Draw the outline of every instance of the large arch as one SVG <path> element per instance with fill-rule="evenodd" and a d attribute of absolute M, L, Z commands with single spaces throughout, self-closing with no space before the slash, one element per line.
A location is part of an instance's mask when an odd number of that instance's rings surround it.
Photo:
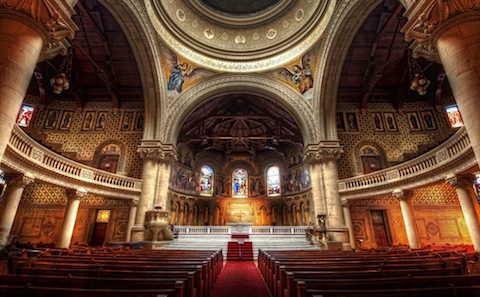
<path fill-rule="evenodd" d="M 134 53 L 141 78 L 144 99 L 145 121 L 143 135 L 143 139 L 157 139 L 160 131 L 160 116 L 165 104 L 162 98 L 167 98 L 165 86 L 166 86 L 166 80 L 163 73 L 160 57 L 161 54 L 159 45 L 160 41 L 157 34 L 149 20 L 145 7 L 140 1 L 132 0 L 99 0 L 100 3 L 110 12 L 120 25 Z"/>
<path fill-rule="evenodd" d="M 344 2 L 338 6 L 334 17 L 327 28 L 325 36 L 320 47 L 320 53 L 322 53 L 317 63 L 317 74 L 314 87 L 315 92 L 314 97 L 314 107 L 320 122 L 320 127 L 323 139 L 330 140 L 338 140 L 336 124 L 336 109 L 339 83 L 344 61 L 355 36 L 366 19 L 370 14 L 383 0 L 353 0 Z M 404 6 L 406 1 L 399 1 Z"/>
<path fill-rule="evenodd" d="M 302 134 L 305 146 L 309 144 L 317 144 L 320 140 L 320 135 L 318 129 L 318 119 L 315 117 L 311 107 L 299 93 L 287 85 L 275 80 L 256 75 L 242 75 L 227 74 L 212 77 L 188 89 L 183 93 L 171 104 L 162 118 L 162 136 L 159 140 L 165 144 L 176 144 L 178 135 L 185 120 L 191 112 L 197 107 L 216 96 L 239 93 L 255 95 L 261 96 L 269 100 L 274 101 L 291 113 L 298 125 Z"/>

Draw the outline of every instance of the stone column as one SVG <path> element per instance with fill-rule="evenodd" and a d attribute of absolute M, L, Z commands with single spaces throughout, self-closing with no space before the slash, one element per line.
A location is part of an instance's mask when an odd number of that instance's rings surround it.
<path fill-rule="evenodd" d="M 347 227 L 349 234 L 350 247 L 353 249 L 355 249 L 355 240 L 353 230 L 353 226 L 351 217 L 350 204 L 348 200 L 342 200 L 343 213 L 344 215 L 346 227 Z"/>
<path fill-rule="evenodd" d="M 138 203 L 137 212 L 135 220 L 135 225 L 143 226 L 145 222 L 145 215 L 148 210 L 153 210 L 154 206 L 154 202 L 158 169 L 158 162 L 150 155 L 143 155 L 142 158 L 143 158 L 142 185 L 142 191 Z"/>
<path fill-rule="evenodd" d="M 337 161 L 343 151 L 336 141 L 331 141 L 322 143 L 317 146 L 311 146 L 307 148 L 305 155 L 306 161 L 310 164 L 312 185 L 312 194 L 315 217 L 326 215 L 327 230 L 329 234 L 330 240 L 343 243 L 345 248 L 350 249 L 349 242 L 347 233 L 348 231 L 345 225 L 345 221 L 338 187 L 338 176 Z"/>
<path fill-rule="evenodd" d="M 455 187 L 467 226 L 470 236 L 473 245 L 476 251 L 480 251 L 480 231 L 479 220 L 476 213 L 475 209 L 475 205 L 471 196 L 468 189 L 472 187 L 473 177 L 469 175 L 463 175 L 457 176 L 451 175 L 446 178 L 446 181 Z"/>
<path fill-rule="evenodd" d="M 0 160 L 2 160 L 4 152 L 9 141 L 11 133 L 16 117 L 24 98 L 35 67 L 42 55 L 51 57 L 57 54 L 59 47 L 65 49 L 65 37 L 73 38 L 74 31 L 78 29 L 70 18 L 73 13 L 72 3 L 50 0 L 34 1 L 12 0 L 0 0 L 0 123 Z"/>
<path fill-rule="evenodd" d="M 413 214 L 410 206 L 408 202 L 408 195 L 403 190 L 398 189 L 394 190 L 392 194 L 399 199 L 402 216 L 406 230 L 408 242 L 410 248 L 418 248 L 421 246 L 419 241 Z"/>
<path fill-rule="evenodd" d="M 8 242 L 9 235 L 12 227 L 23 192 L 26 186 L 34 181 L 33 176 L 27 174 L 23 175 L 19 175 L 14 177 L 8 182 L 7 186 L 7 190 L 5 196 L 4 206 L 0 215 L 0 248 L 4 247 Z"/>
<path fill-rule="evenodd" d="M 422 0 L 413 3 L 407 13 L 409 20 L 403 29 L 406 33 L 406 39 L 415 41 L 414 45 L 416 54 L 442 63 L 444 67 L 456 101 L 458 105 L 478 164 L 480 164 L 480 116 L 480 105 L 477 100 L 480 96 L 480 42 L 480 0 Z"/>
<path fill-rule="evenodd" d="M 67 205 L 65 213 L 64 218 L 62 229 L 57 245 L 58 248 L 69 248 L 74 229 L 76 219 L 81 198 L 85 196 L 87 193 L 85 189 L 80 189 L 76 190 L 67 190 L 68 200 Z"/>
<path fill-rule="evenodd" d="M 138 202 L 139 201 L 135 199 L 131 201 L 130 206 L 129 218 L 127 228 L 126 242 L 130 242 L 131 238 L 131 231 L 133 227 L 135 224 L 135 219 L 137 212 Z"/>

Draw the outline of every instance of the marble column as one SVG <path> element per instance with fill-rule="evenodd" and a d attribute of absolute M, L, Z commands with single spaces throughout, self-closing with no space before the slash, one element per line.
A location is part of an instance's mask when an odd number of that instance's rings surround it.
<path fill-rule="evenodd" d="M 480 94 L 480 0 L 424 0 L 411 3 L 411 8 L 406 12 L 409 20 L 404 28 L 407 41 L 414 40 L 415 53 L 431 60 L 435 60 L 443 64 L 446 73 L 456 101 L 458 105 L 478 164 L 480 164 L 480 108 L 478 101 Z"/>
<path fill-rule="evenodd" d="M 77 216 L 79 206 L 81 198 L 85 196 L 87 193 L 85 189 L 80 189 L 76 190 L 67 190 L 68 200 L 67 205 L 65 213 L 63 220 L 63 224 L 61 233 L 57 245 L 58 248 L 69 248 L 71 241 Z"/>
<path fill-rule="evenodd" d="M 393 195 L 398 199 L 399 199 L 402 216 L 406 230 L 408 242 L 410 248 L 420 248 L 420 243 L 418 237 L 414 216 L 408 201 L 408 194 L 404 191 L 399 189 L 393 191 Z"/>
<path fill-rule="evenodd" d="M 145 222 L 145 215 L 148 210 L 153 210 L 154 206 L 155 193 L 156 189 L 156 184 L 158 172 L 158 162 L 151 156 L 143 156 L 142 187 L 142 191 L 138 202 L 137 213 L 135 219 L 135 225 L 143 226 Z"/>
<path fill-rule="evenodd" d="M 0 161 L 2 160 L 4 152 L 9 141 L 12 129 L 17 115 L 24 98 L 35 67 L 42 55 L 52 56 L 59 52 L 54 49 L 67 37 L 73 38 L 74 31 L 78 29 L 70 18 L 73 12 L 72 3 L 58 3 L 54 0 L 32 1 L 12 0 L 8 1 L 2 0 L 0 4 L 0 122 Z"/>
<path fill-rule="evenodd" d="M 126 242 L 130 242 L 131 238 L 131 231 L 133 227 L 135 224 L 135 216 L 136 218 L 138 204 L 138 200 L 135 199 L 130 202 L 130 207 L 129 218 L 127 227 Z"/>
<path fill-rule="evenodd" d="M 473 180 L 473 176 L 467 175 L 461 175 L 457 176 L 451 175 L 446 178 L 446 180 L 448 183 L 455 187 L 464 217 L 470 236 L 472 243 L 476 252 L 480 251 L 480 232 L 479 219 L 476 212 L 475 208 L 475 204 L 472 197 L 469 192 L 469 190 L 472 186 Z"/>
<path fill-rule="evenodd" d="M 312 158 L 308 160 L 309 164 L 311 183 L 312 202 L 314 217 L 310 219 L 317 225 L 317 220 L 316 218 L 320 215 L 324 215 L 327 213 L 326 208 L 323 189 L 323 173 L 322 164 L 321 160 L 316 158 Z"/>
<path fill-rule="evenodd" d="M 346 227 L 347 227 L 349 235 L 350 247 L 353 249 L 355 249 L 356 245 L 355 244 L 355 240 L 353 230 L 353 226 L 351 217 L 350 204 L 348 200 L 342 200 L 343 213 L 344 215 Z"/>
<path fill-rule="evenodd" d="M 5 246 L 8 242 L 8 240 L 14 221 L 23 192 L 26 186 L 34 181 L 34 177 L 28 174 L 23 175 L 18 175 L 9 180 L 7 184 L 7 190 L 5 194 L 4 206 L 0 215 L 0 248 Z"/>

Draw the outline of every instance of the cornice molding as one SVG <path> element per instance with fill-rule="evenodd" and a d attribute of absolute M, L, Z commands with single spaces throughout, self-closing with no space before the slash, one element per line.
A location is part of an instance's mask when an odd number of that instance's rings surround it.
<path fill-rule="evenodd" d="M 177 154 L 175 146 L 171 144 L 163 144 L 158 141 L 151 141 L 143 140 L 140 146 L 138 147 L 137 151 L 142 159 L 146 160 L 150 160 L 159 161 L 167 163 L 172 163 L 177 160 Z"/>
<path fill-rule="evenodd" d="M 325 141 L 315 145 L 307 145 L 304 151 L 304 160 L 308 163 L 312 163 L 323 162 L 331 160 L 337 161 L 341 156 L 344 152 L 343 146 L 340 146 L 338 141 Z"/>

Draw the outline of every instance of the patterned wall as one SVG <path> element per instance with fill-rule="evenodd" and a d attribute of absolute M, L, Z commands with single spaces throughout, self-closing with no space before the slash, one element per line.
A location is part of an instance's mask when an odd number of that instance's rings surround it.
<path fill-rule="evenodd" d="M 350 103 L 338 103 L 337 112 L 341 114 L 340 124 L 336 125 L 345 127 L 339 130 L 339 137 L 341 145 L 343 145 L 345 153 L 338 163 L 340 178 L 345 178 L 353 176 L 363 172 L 356 150 L 363 144 L 370 144 L 374 143 L 384 151 L 387 164 L 387 166 L 396 164 L 404 161 L 405 153 L 415 155 L 419 150 L 419 146 L 434 147 L 457 131 L 449 127 L 446 116 L 443 110 L 437 111 L 429 104 L 425 102 L 405 102 L 401 113 L 398 113 L 391 103 L 369 103 L 366 109 L 368 112 L 363 113 L 358 108 L 356 104 Z M 417 114 L 419 129 L 413 129 L 419 131 L 413 131 L 409 123 L 407 117 L 410 113 Z M 426 112 L 431 113 L 434 119 L 434 128 L 427 127 L 422 119 L 422 115 Z M 382 124 L 383 131 L 377 131 L 382 129 L 376 129 L 374 118 L 375 114 L 379 114 Z M 395 129 L 388 129 L 385 117 L 391 117 L 393 114 Z M 349 124 L 348 117 L 357 122 L 356 129 L 352 129 Z M 355 124 L 351 125 L 355 128 Z"/>
<path fill-rule="evenodd" d="M 97 102 L 87 103 L 82 111 L 76 109 L 75 102 L 67 101 L 51 101 L 43 111 L 39 108 L 35 111 L 32 126 L 24 130 L 36 139 L 41 141 L 52 149 L 59 153 L 66 153 L 68 157 L 94 167 L 98 167 L 98 160 L 94 160 L 96 150 L 110 141 L 118 142 L 124 147 L 126 155 L 124 173 L 129 176 L 141 178 L 142 162 L 136 151 L 142 137 L 143 126 L 136 127 L 136 120 L 143 125 L 139 117 L 143 115 L 143 103 L 124 102 L 121 109 L 115 111 L 110 102 Z M 71 112 L 72 116 L 70 124 L 62 128 L 64 114 Z M 48 118 L 57 111 L 58 115 L 54 125 L 49 125 Z M 102 128 L 96 128 L 102 113 L 105 120 Z M 86 119 L 91 114 L 93 127 L 86 127 Z M 25 101 L 36 106 L 36 98 L 30 97 Z M 125 124 L 130 119 L 129 125 Z"/>
<path fill-rule="evenodd" d="M 22 198 L 11 233 L 17 235 L 17 239 L 23 243 L 53 243 L 58 239 L 61 231 L 67 202 L 67 194 L 64 188 L 41 183 L 33 183 L 25 188 Z M 121 199 L 112 199 L 90 194 L 88 194 L 81 200 L 72 239 L 72 243 L 88 243 L 92 235 L 96 213 L 98 209 L 107 209 L 111 210 L 111 215 L 105 239 L 107 241 L 125 241 L 126 235 L 129 212 L 129 200 Z"/>
<path fill-rule="evenodd" d="M 456 193 L 453 187 L 445 183 L 438 183 L 432 185 L 412 190 L 409 193 L 409 200 L 415 219 L 418 234 L 421 245 L 471 244 L 469 235 L 458 200 Z M 388 227 L 393 245 L 407 244 L 408 242 L 398 199 L 391 195 L 385 195 L 377 198 L 368 199 L 352 200 L 350 210 L 351 210 L 352 222 L 355 239 L 360 239 L 364 241 L 361 246 L 365 248 L 376 247 L 375 238 L 372 221 L 371 210 L 385 210 L 388 218 Z"/>

